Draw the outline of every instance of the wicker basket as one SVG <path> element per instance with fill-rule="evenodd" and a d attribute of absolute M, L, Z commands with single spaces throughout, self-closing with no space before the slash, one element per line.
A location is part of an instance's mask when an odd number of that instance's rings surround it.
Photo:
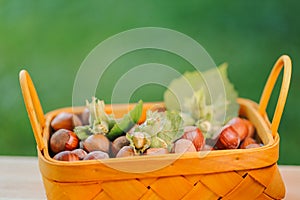
<path fill-rule="evenodd" d="M 48 199 L 282 199 L 285 195 L 285 188 L 277 164 L 279 153 L 279 136 L 277 131 L 287 96 L 291 73 L 291 62 L 289 57 L 285 55 L 280 57 L 274 66 L 265 87 L 259 104 L 247 99 L 237 99 L 240 106 L 240 115 L 247 117 L 256 127 L 258 135 L 264 144 L 262 147 L 250 149 L 223 150 L 213 151 L 202 157 L 198 153 L 185 153 L 179 157 L 175 154 L 171 154 L 156 156 L 143 156 L 127 158 L 117 158 L 100 161 L 95 160 L 71 162 L 57 161 L 51 158 L 48 151 L 48 145 L 50 130 L 50 122 L 57 114 L 64 111 L 71 112 L 81 112 L 83 108 L 63 108 L 44 114 L 34 86 L 28 73 L 24 70 L 20 72 L 20 82 L 24 100 L 37 144 L 39 166 Z M 273 88 L 281 69 L 284 69 L 283 78 L 281 89 L 272 123 L 270 123 L 266 114 L 266 110 Z M 137 173 L 121 171 L 115 168 L 125 168 L 135 166 L 138 171 L 171 160 L 175 161 L 163 168 L 151 172 Z M 113 106 L 121 116 L 131 105 L 106 105 L 107 112 L 111 112 Z M 154 104 L 148 103 L 144 105 L 144 110 Z"/>

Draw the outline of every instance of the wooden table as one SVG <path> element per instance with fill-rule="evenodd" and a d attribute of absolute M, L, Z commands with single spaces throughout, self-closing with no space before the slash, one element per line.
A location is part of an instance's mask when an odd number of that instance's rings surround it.
<path fill-rule="evenodd" d="M 44 190 L 40 172 L 38 166 L 38 161 L 36 157 L 16 157 L 0 156 L 0 199 L 46 199 L 45 190 Z M 300 166 L 280 166 L 280 171 L 285 183 L 287 192 L 285 199 L 291 200 L 295 200 L 300 199 Z"/>

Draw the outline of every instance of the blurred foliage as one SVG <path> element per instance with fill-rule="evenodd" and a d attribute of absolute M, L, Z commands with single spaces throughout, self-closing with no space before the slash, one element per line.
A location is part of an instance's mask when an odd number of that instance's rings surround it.
<path fill-rule="evenodd" d="M 289 54 L 293 61 L 293 76 L 289 96 L 279 131 L 281 136 L 280 157 L 279 164 L 300 164 L 299 150 L 300 110 L 298 104 L 300 97 L 300 71 L 298 67 L 300 54 L 300 24 L 298 15 L 299 1 L 281 1 L 277 0 L 257 1 L 187 1 L 136 1 L 67 1 L 35 1 L 1 0 L 0 5 L 0 95 L 0 125 L 1 129 L 0 150 L 0 155 L 36 155 L 35 142 L 23 101 L 18 80 L 18 72 L 24 68 L 30 72 L 41 100 L 45 112 L 62 107 L 70 106 L 72 102 L 72 89 L 76 73 L 86 56 L 98 43 L 115 34 L 132 28 L 149 26 L 170 28 L 188 35 L 200 43 L 207 51 L 218 65 L 224 62 L 229 62 L 229 76 L 241 96 L 258 102 L 267 77 L 276 59 L 283 54 Z M 135 56 L 129 55 L 115 62 L 97 92 L 98 97 L 108 101 L 114 80 L 115 82 L 123 71 L 144 62 L 166 63 L 182 72 L 191 68 L 185 61 L 173 55 L 164 52 L 148 51 L 137 52 Z M 145 101 L 162 101 L 163 87 L 156 86 L 150 87 L 148 85 L 134 93 L 132 101 L 141 98 Z M 267 112 L 272 115 L 277 98 L 279 83 L 276 88 Z"/>

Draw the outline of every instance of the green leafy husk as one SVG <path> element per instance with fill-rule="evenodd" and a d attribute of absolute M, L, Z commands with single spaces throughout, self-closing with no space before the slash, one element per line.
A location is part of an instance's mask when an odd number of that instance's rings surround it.
<path fill-rule="evenodd" d="M 80 140 L 85 140 L 89 136 L 93 134 L 101 134 L 106 135 L 108 139 L 113 140 L 118 137 L 124 134 L 129 130 L 137 123 L 141 116 L 143 107 L 143 102 L 141 99 L 134 108 L 127 114 L 123 116 L 123 118 L 116 120 L 113 115 L 110 115 L 105 112 L 105 106 L 104 101 L 100 100 L 95 97 L 93 97 L 91 102 L 86 101 L 86 105 L 89 110 L 90 114 L 89 119 L 89 125 L 83 126 L 78 126 L 74 128 L 74 131 Z"/>
<path fill-rule="evenodd" d="M 109 132 L 110 128 L 114 126 L 116 122 L 113 116 L 112 115 L 108 115 L 105 111 L 105 105 L 103 100 L 100 100 L 95 97 L 92 97 L 92 101 L 90 104 L 87 100 L 86 103 L 86 104 L 90 112 L 89 124 L 92 125 L 91 130 L 92 133 L 95 134 L 106 134 Z"/>
<path fill-rule="evenodd" d="M 134 108 L 127 114 L 117 123 L 115 123 L 111 130 L 109 132 L 106 136 L 111 140 L 113 140 L 118 137 L 125 134 L 128 131 L 138 122 L 142 114 L 143 105 L 143 101 L 141 99 Z"/>
<path fill-rule="evenodd" d="M 181 137 L 183 134 L 183 121 L 178 111 L 170 111 L 160 112 L 148 110 L 147 113 L 146 121 L 145 122 L 134 129 L 134 132 L 142 132 L 146 133 L 150 136 L 150 140 L 151 142 L 150 147 L 157 148 L 166 148 L 170 151 L 172 147 L 174 141 Z"/>

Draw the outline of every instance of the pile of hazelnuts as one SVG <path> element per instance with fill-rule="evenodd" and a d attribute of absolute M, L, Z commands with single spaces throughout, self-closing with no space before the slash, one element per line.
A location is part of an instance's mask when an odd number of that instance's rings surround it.
<path fill-rule="evenodd" d="M 49 151 L 52 158 L 56 160 L 63 161 L 95 160 L 102 159 L 137 156 L 136 152 L 128 140 L 125 135 L 119 137 L 111 141 L 104 134 L 93 134 L 83 140 L 79 139 L 73 130 L 77 126 L 87 125 L 89 123 L 88 118 L 88 114 L 87 109 L 79 114 L 74 114 L 66 112 L 59 113 L 51 122 L 51 131 L 49 143 Z M 235 117 L 228 122 L 220 131 L 219 135 L 214 139 L 205 139 L 203 134 L 199 128 L 195 126 L 188 126 L 184 127 L 184 132 L 182 136 L 174 142 L 171 150 L 164 148 L 147 148 L 141 155 L 158 155 L 172 153 L 179 153 L 205 151 L 215 150 L 256 148 L 263 145 L 257 137 L 256 130 L 253 124 L 247 119 L 239 117 Z M 137 143 L 142 145 L 143 141 L 143 138 L 139 138 L 139 134 L 136 132 Z"/>

